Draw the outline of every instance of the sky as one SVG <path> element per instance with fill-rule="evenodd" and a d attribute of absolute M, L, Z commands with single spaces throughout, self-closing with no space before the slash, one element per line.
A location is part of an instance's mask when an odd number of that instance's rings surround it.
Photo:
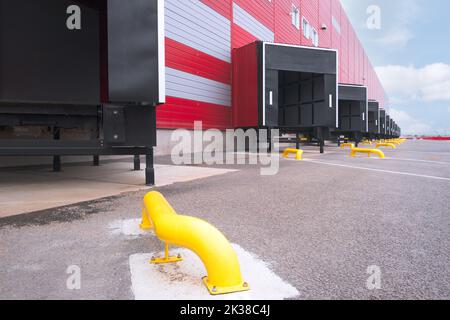
<path fill-rule="evenodd" d="M 341 0 L 344 7 L 361 41 L 364 45 L 389 98 L 390 113 L 401 128 L 404 134 L 450 135 L 450 0 Z"/>

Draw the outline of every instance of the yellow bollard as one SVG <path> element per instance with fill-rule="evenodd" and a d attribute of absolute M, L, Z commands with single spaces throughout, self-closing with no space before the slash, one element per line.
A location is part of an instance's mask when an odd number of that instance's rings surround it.
<path fill-rule="evenodd" d="M 385 155 L 382 150 L 376 149 L 370 149 L 356 148 L 352 148 L 351 151 L 350 156 L 352 157 L 356 157 L 357 153 L 363 153 L 368 154 L 369 158 L 372 154 L 377 155 L 382 159 L 385 159 Z"/>
<path fill-rule="evenodd" d="M 341 145 L 341 149 L 344 149 L 348 147 L 351 149 L 355 147 L 356 146 L 352 143 L 342 143 Z"/>
<path fill-rule="evenodd" d="M 302 160 L 304 151 L 298 149 L 294 149 L 288 148 L 283 153 L 283 158 L 288 158 L 289 156 L 289 154 L 295 154 L 296 156 L 296 160 Z"/>
<path fill-rule="evenodd" d="M 181 261 L 181 256 L 173 257 L 169 257 L 169 244 L 186 248 L 196 253 L 203 263 L 207 272 L 207 277 L 203 277 L 203 281 L 211 295 L 217 295 L 245 291 L 250 289 L 248 284 L 243 281 L 237 256 L 231 245 L 222 233 L 210 224 L 202 220 L 192 217 L 178 215 L 163 196 L 158 192 L 153 191 L 148 193 L 144 198 L 143 203 L 143 221 L 141 226 L 148 227 L 150 222 L 158 238 L 165 243 L 165 257 L 157 259 L 153 258 L 151 262 L 155 264 L 170 263 Z"/>
<path fill-rule="evenodd" d="M 381 147 L 385 147 L 389 148 L 396 149 L 396 148 L 395 144 L 391 143 L 377 143 L 376 147 L 377 149 Z"/>

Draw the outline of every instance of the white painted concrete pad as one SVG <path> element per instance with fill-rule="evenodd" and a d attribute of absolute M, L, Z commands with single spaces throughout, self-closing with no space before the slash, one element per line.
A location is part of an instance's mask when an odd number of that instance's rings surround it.
<path fill-rule="evenodd" d="M 129 261 L 131 275 L 132 289 L 136 300 L 279 300 L 298 297 L 301 293 L 270 270 L 267 264 L 237 245 L 233 245 L 239 259 L 244 280 L 250 284 L 251 291 L 218 296 L 211 296 L 201 280 L 207 274 L 200 259 L 191 251 L 184 249 L 174 249 L 170 251 L 174 254 L 182 253 L 184 260 L 176 264 L 155 266 L 149 263 L 152 256 L 162 253 L 148 254 L 144 253 L 131 255 Z"/>
<path fill-rule="evenodd" d="M 116 220 L 110 223 L 108 227 L 112 235 L 123 235 L 127 237 L 134 238 L 148 234 L 152 234 L 154 231 L 148 231 L 140 229 L 141 219 L 125 219 L 121 220 Z"/>
<path fill-rule="evenodd" d="M 119 195 L 124 193 L 150 189 L 145 184 L 145 171 L 132 171 L 132 165 L 128 162 L 103 163 L 100 167 L 84 166 L 69 166 L 63 167 L 63 172 L 53 173 L 46 169 L 33 170 L 15 169 L 0 173 L 0 218 L 8 216 L 49 209 L 81 202 L 90 201 L 106 197 Z M 180 182 L 184 182 L 229 173 L 235 170 L 197 167 L 160 165 L 155 165 L 156 186 L 160 187 Z"/>

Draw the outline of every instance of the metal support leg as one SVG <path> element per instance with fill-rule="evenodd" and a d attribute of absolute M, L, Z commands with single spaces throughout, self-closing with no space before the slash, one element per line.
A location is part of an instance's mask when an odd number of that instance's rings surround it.
<path fill-rule="evenodd" d="M 296 136 L 296 149 L 300 149 L 300 135 L 297 131 Z"/>
<path fill-rule="evenodd" d="M 93 156 L 93 166 L 99 166 L 100 164 L 100 157 L 98 155 L 94 155 L 96 156 Z"/>
<path fill-rule="evenodd" d="M 269 154 L 273 153 L 272 152 L 272 139 L 271 132 L 270 128 L 268 128 L 267 135 L 268 149 L 267 149 Z"/>
<path fill-rule="evenodd" d="M 146 167 L 145 171 L 146 183 L 147 186 L 154 186 L 155 184 L 155 178 L 154 165 L 153 148 L 149 149 L 146 155 Z"/>
<path fill-rule="evenodd" d="M 58 155 L 54 155 L 53 158 L 53 172 L 61 172 L 61 157 Z M 53 139 L 56 140 L 60 140 L 60 132 L 59 128 L 53 128 Z"/>
<path fill-rule="evenodd" d="M 61 157 L 59 156 L 54 156 L 53 159 L 53 172 L 61 172 Z"/>
<path fill-rule="evenodd" d="M 169 245 L 166 241 L 165 243 L 164 256 L 163 258 L 159 258 L 153 257 L 152 258 L 150 262 L 152 264 L 157 264 L 155 265 L 163 264 L 167 264 L 176 263 L 182 261 L 183 261 L 183 259 L 181 255 L 179 254 L 176 256 L 170 256 L 169 253 Z"/>
<path fill-rule="evenodd" d="M 134 158 L 134 171 L 140 171 L 141 169 L 140 155 L 135 155 Z"/>
<path fill-rule="evenodd" d="M 320 145 L 320 153 L 323 154 L 324 154 L 325 150 L 324 151 L 325 143 L 323 139 L 321 139 L 319 143 Z"/>

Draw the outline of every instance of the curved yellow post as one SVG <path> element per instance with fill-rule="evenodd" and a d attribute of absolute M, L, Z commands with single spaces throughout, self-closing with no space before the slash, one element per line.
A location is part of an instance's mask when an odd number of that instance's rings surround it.
<path fill-rule="evenodd" d="M 304 151 L 303 150 L 288 148 L 283 152 L 283 156 L 284 158 L 288 158 L 289 156 L 289 154 L 295 154 L 296 158 L 296 160 L 302 160 Z"/>
<path fill-rule="evenodd" d="M 352 147 L 350 156 L 353 157 L 355 157 L 357 153 L 363 153 L 368 154 L 369 158 L 372 154 L 378 155 L 381 159 L 385 159 L 385 155 L 384 152 L 378 149 L 369 149 L 357 148 L 353 148 Z"/>
<path fill-rule="evenodd" d="M 341 149 L 344 149 L 348 147 L 351 149 L 355 147 L 356 146 L 352 143 L 342 143 L 341 145 Z"/>
<path fill-rule="evenodd" d="M 213 295 L 224 294 L 249 290 L 249 285 L 243 281 L 237 256 L 231 245 L 222 233 L 210 224 L 202 220 L 192 217 L 178 215 L 160 192 L 149 192 L 144 198 L 143 203 L 144 208 L 143 213 L 143 221 L 142 226 L 148 227 L 148 222 L 150 222 L 158 238 L 164 243 L 186 248 L 196 253 L 203 263 L 207 272 L 207 276 L 203 280 L 209 291 Z M 167 246 L 166 248 L 166 258 L 168 258 Z"/>
<path fill-rule="evenodd" d="M 377 143 L 376 147 L 377 149 L 381 147 L 385 147 L 389 148 L 396 149 L 396 148 L 395 144 L 391 143 Z"/>

